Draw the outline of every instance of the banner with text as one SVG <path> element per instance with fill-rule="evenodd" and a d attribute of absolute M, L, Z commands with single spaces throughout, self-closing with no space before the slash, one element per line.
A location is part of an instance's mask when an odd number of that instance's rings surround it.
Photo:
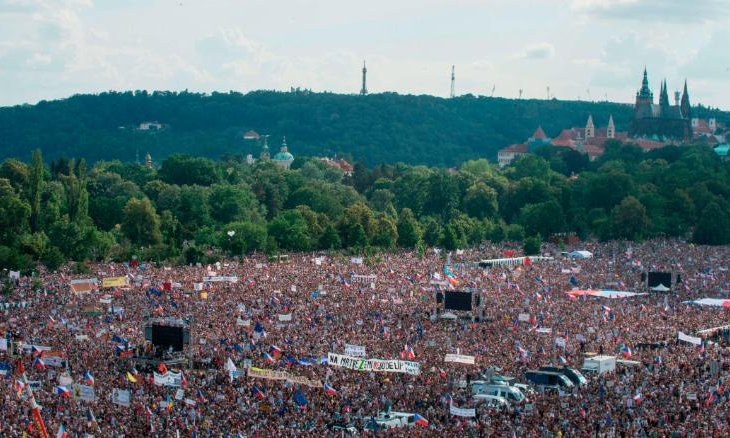
<path fill-rule="evenodd" d="M 404 373 L 415 375 L 420 374 L 420 363 L 416 362 L 397 360 L 369 359 L 364 359 L 330 352 L 328 355 L 328 366 L 341 367 L 361 371 Z"/>
<path fill-rule="evenodd" d="M 464 417 L 474 417 L 476 416 L 476 412 L 475 408 L 459 408 L 451 404 L 450 407 L 450 414 L 455 416 Z"/>
<path fill-rule="evenodd" d="M 299 384 L 315 388 L 320 388 L 324 385 L 319 381 L 310 379 L 306 377 L 293 375 L 285 371 L 270 370 L 252 367 L 248 369 L 248 377 L 276 380 L 284 380 L 293 384 Z"/>
<path fill-rule="evenodd" d="M 453 362 L 465 364 L 471 364 L 471 365 L 475 364 L 475 357 L 471 356 L 456 354 L 446 354 L 444 361 L 447 362 Z"/>

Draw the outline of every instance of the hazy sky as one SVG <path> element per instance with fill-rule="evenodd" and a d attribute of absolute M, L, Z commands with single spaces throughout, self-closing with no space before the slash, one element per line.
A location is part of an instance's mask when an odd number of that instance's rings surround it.
<path fill-rule="evenodd" d="M 546 98 L 548 85 L 555 98 L 632 102 L 646 64 L 651 86 L 658 96 L 659 81 L 666 76 L 671 91 L 680 88 L 687 77 L 692 102 L 730 109 L 730 0 L 361 0 L 5 0 L 0 0 L 0 106 L 65 97 L 78 93 L 133 89 L 215 91 L 269 89 L 287 90 L 291 86 L 355 94 L 360 88 L 362 60 L 367 59 L 369 91 L 449 95 L 451 65 L 456 64 L 456 92 L 488 95 L 516 97 L 522 88 L 526 97 Z"/>

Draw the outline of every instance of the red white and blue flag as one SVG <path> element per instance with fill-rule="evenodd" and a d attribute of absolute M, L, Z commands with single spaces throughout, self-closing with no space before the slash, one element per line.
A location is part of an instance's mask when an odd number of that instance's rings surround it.
<path fill-rule="evenodd" d="M 56 389 L 57 395 L 61 396 L 62 397 L 69 397 L 71 396 L 71 392 L 64 386 L 57 386 Z"/>
<path fill-rule="evenodd" d="M 338 395 L 338 391 L 326 383 L 325 383 L 323 387 L 326 393 L 332 395 Z"/>

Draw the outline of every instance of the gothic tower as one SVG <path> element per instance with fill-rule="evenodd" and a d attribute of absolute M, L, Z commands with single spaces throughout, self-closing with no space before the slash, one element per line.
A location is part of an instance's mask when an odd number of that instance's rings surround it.
<path fill-rule="evenodd" d="M 615 126 L 614 121 L 612 117 L 612 115 L 610 115 L 607 130 L 607 138 L 612 139 L 616 138 L 615 137 Z"/>
<path fill-rule="evenodd" d="M 688 91 L 687 85 L 687 81 L 685 79 L 684 90 L 681 99 L 680 107 L 683 118 L 690 119 L 692 118 L 691 112 L 691 108 Z"/>
<path fill-rule="evenodd" d="M 587 139 L 596 137 L 595 136 L 595 128 L 594 123 L 592 117 L 592 115 L 589 115 L 585 130 L 585 138 Z"/>
<path fill-rule="evenodd" d="M 368 93 L 366 83 L 367 68 L 366 67 L 365 61 L 363 62 L 362 75 L 362 87 L 360 93 L 362 95 L 367 95 Z"/>

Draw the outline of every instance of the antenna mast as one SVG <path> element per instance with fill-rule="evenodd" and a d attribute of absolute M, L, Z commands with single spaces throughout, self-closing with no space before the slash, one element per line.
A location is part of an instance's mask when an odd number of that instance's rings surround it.
<path fill-rule="evenodd" d="M 450 93 L 450 97 L 453 98 L 455 97 L 455 67 L 456 66 L 452 65 L 451 80 L 451 86 Z"/>
<path fill-rule="evenodd" d="M 365 95 L 368 93 L 366 83 L 367 68 L 366 67 L 365 61 L 363 61 L 362 78 L 362 87 L 360 93 L 361 95 Z"/>

